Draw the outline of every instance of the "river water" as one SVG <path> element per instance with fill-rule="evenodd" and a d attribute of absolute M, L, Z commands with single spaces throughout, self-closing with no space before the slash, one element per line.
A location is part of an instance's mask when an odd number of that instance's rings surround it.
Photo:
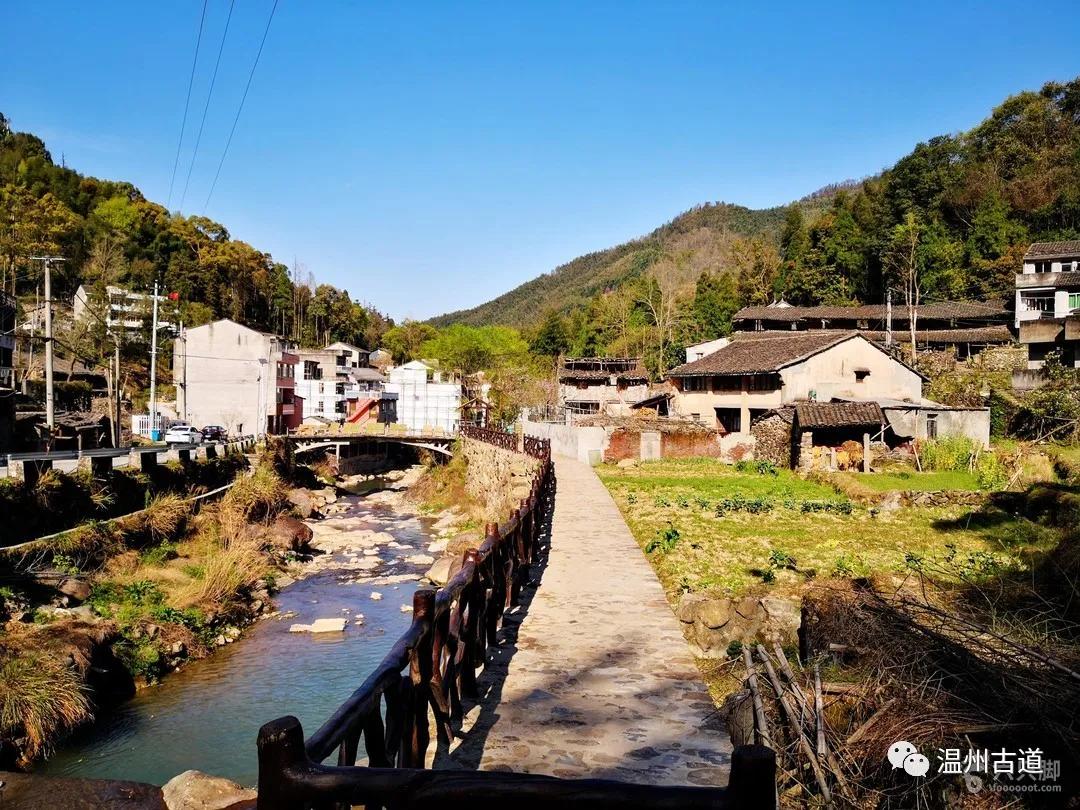
<path fill-rule="evenodd" d="M 134 698 L 100 717 L 99 722 L 75 735 L 37 771 L 44 774 L 126 779 L 161 784 L 186 769 L 196 769 L 252 786 L 257 782 L 256 737 L 261 724 L 289 713 L 299 718 L 307 735 L 314 731 L 359 684 L 382 658 L 411 621 L 411 613 L 401 612 L 401 605 L 410 605 L 418 581 L 359 582 L 347 556 L 339 553 L 320 561 L 317 572 L 284 588 L 274 597 L 279 612 L 296 612 L 296 616 L 267 618 L 249 627 L 242 639 L 166 677 L 160 685 L 141 690 Z M 389 532 L 404 548 L 378 548 L 381 566 L 370 575 L 395 579 L 408 572 L 418 578 L 427 566 L 406 565 L 401 557 L 424 550 L 434 537 L 428 519 L 398 514 L 389 507 L 350 497 L 343 517 L 360 518 L 349 526 Z M 360 625 L 350 619 L 344 633 L 289 633 L 289 625 L 327 617 L 353 616 L 359 612 L 364 618 Z M 380 601 L 371 600 L 372 590 L 383 594 Z"/>

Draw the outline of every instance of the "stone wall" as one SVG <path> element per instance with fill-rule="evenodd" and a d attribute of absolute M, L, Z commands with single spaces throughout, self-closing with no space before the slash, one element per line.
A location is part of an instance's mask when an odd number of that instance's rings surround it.
<path fill-rule="evenodd" d="M 750 431 L 756 440 L 755 453 L 755 459 L 770 461 L 782 469 L 789 469 L 792 465 L 792 422 L 774 413 L 757 421 Z"/>
<path fill-rule="evenodd" d="M 465 486 L 468 493 L 484 506 L 485 520 L 504 521 L 512 508 L 518 508 L 521 499 L 527 497 L 540 462 L 524 454 L 506 450 L 480 441 L 462 437 L 460 441 L 461 452 L 466 462 Z"/>
<path fill-rule="evenodd" d="M 801 616 L 801 600 L 769 596 L 760 597 L 748 596 L 739 599 L 725 598 L 710 598 L 701 594 L 687 593 L 680 600 L 676 613 L 694 655 L 701 658 L 727 658 L 729 645 L 733 642 L 778 641 L 784 645 L 797 643 Z"/>

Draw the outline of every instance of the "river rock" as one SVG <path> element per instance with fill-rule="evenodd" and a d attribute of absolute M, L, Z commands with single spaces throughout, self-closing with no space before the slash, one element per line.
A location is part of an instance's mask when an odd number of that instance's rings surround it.
<path fill-rule="evenodd" d="M 271 541 L 275 548 L 287 551 L 302 551 L 308 547 L 313 537 L 313 532 L 312 528 L 294 516 L 281 514 L 277 517 L 271 528 Z"/>
<path fill-rule="evenodd" d="M 89 598 L 91 590 L 90 586 L 86 581 L 70 578 L 65 578 L 58 583 L 56 587 L 57 591 L 66 596 L 79 602 L 83 602 Z"/>
<path fill-rule="evenodd" d="M 288 501 L 292 504 L 294 511 L 300 518 L 309 518 L 315 511 L 314 505 L 311 493 L 308 490 L 301 488 L 289 490 L 287 497 Z"/>
<path fill-rule="evenodd" d="M 448 545 L 448 540 L 444 539 L 430 543 L 427 548 L 427 551 L 431 553 L 441 553 L 445 551 Z"/>
<path fill-rule="evenodd" d="M 435 562 L 435 558 L 428 554 L 418 553 L 407 556 L 404 561 L 407 563 L 417 565 L 431 565 Z"/>
<path fill-rule="evenodd" d="M 188 770 L 176 776 L 165 784 L 162 789 L 162 796 L 168 810 L 224 810 L 233 806 L 240 802 L 253 802 L 257 795 L 255 790 L 243 787 L 224 778 L 209 775 L 196 770 Z"/>
<path fill-rule="evenodd" d="M 426 578 L 436 585 L 445 585 L 453 575 L 460 567 L 461 560 L 455 557 L 445 556 L 434 563 L 434 564 L 426 573 Z"/>
<path fill-rule="evenodd" d="M 383 597 L 381 593 L 377 591 L 372 591 L 369 596 L 370 600 L 378 601 L 382 599 Z"/>
<path fill-rule="evenodd" d="M 290 626 L 289 632 L 308 632 L 312 633 L 335 632 L 343 632 L 348 621 L 344 618 L 324 618 L 315 620 L 312 624 L 294 624 Z"/>

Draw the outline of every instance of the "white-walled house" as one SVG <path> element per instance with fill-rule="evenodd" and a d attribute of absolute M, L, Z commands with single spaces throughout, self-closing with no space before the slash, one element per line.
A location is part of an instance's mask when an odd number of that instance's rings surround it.
<path fill-rule="evenodd" d="M 300 424 L 303 408 L 302 399 L 295 395 L 296 366 L 299 360 L 292 343 L 276 335 L 255 330 L 224 318 L 202 326 L 186 329 L 174 344 L 173 372 L 177 391 L 177 409 L 180 419 L 196 426 L 222 425 L 232 434 L 252 434 L 281 433 Z"/>
<path fill-rule="evenodd" d="M 1047 354 L 1052 351 L 1060 351 L 1063 364 L 1080 369 L 1080 240 L 1033 243 L 1025 254 L 1022 272 L 1015 276 L 1015 324 L 1021 344 L 1026 345 L 1028 350 L 1028 368 L 1035 369 L 1042 367 Z"/>
<path fill-rule="evenodd" d="M 439 429 L 448 432 L 456 432 L 460 423 L 462 387 L 460 383 L 444 381 L 441 374 L 423 362 L 415 360 L 400 366 L 389 369 L 385 392 L 397 396 L 397 422 L 406 425 L 410 430 Z"/>
<path fill-rule="evenodd" d="M 667 376 L 675 390 L 670 406 L 673 413 L 716 428 L 723 434 L 748 433 L 753 419 L 774 408 L 805 400 L 825 402 L 835 399 L 864 400 L 879 399 L 920 401 L 923 379 L 920 374 L 856 332 L 817 331 L 813 332 L 758 332 L 736 333 L 726 345 L 708 355 L 670 370 Z"/>
<path fill-rule="evenodd" d="M 703 358 L 724 347 L 730 342 L 730 338 L 724 337 L 696 344 L 690 345 L 685 348 L 686 362 L 690 363 Z"/>

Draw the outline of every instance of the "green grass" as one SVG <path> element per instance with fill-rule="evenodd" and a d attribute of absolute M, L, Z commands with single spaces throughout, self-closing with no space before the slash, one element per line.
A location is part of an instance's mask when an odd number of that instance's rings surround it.
<path fill-rule="evenodd" d="M 1023 567 L 1030 552 L 1049 547 L 1057 540 L 1052 530 L 1006 514 L 996 520 L 968 521 L 969 507 L 901 509 L 890 514 L 854 504 L 824 485 L 802 479 L 787 470 L 775 476 L 736 472 L 732 467 L 708 458 L 649 462 L 630 469 L 602 465 L 597 471 L 615 499 L 640 546 L 653 549 L 648 555 L 673 603 L 684 590 L 734 596 L 763 590 L 798 591 L 812 578 L 831 576 L 859 576 L 908 570 L 914 564 L 943 576 L 961 578 L 971 571 Z M 718 516 L 715 505 L 739 499 L 766 500 L 769 508 L 757 511 L 723 510 Z M 677 541 L 671 542 L 672 529 L 677 530 Z"/>
<path fill-rule="evenodd" d="M 978 479 L 973 473 L 965 471 L 932 471 L 928 472 L 902 471 L 865 474 L 842 473 L 841 476 L 879 492 L 900 491 L 976 491 L 981 488 Z"/>

